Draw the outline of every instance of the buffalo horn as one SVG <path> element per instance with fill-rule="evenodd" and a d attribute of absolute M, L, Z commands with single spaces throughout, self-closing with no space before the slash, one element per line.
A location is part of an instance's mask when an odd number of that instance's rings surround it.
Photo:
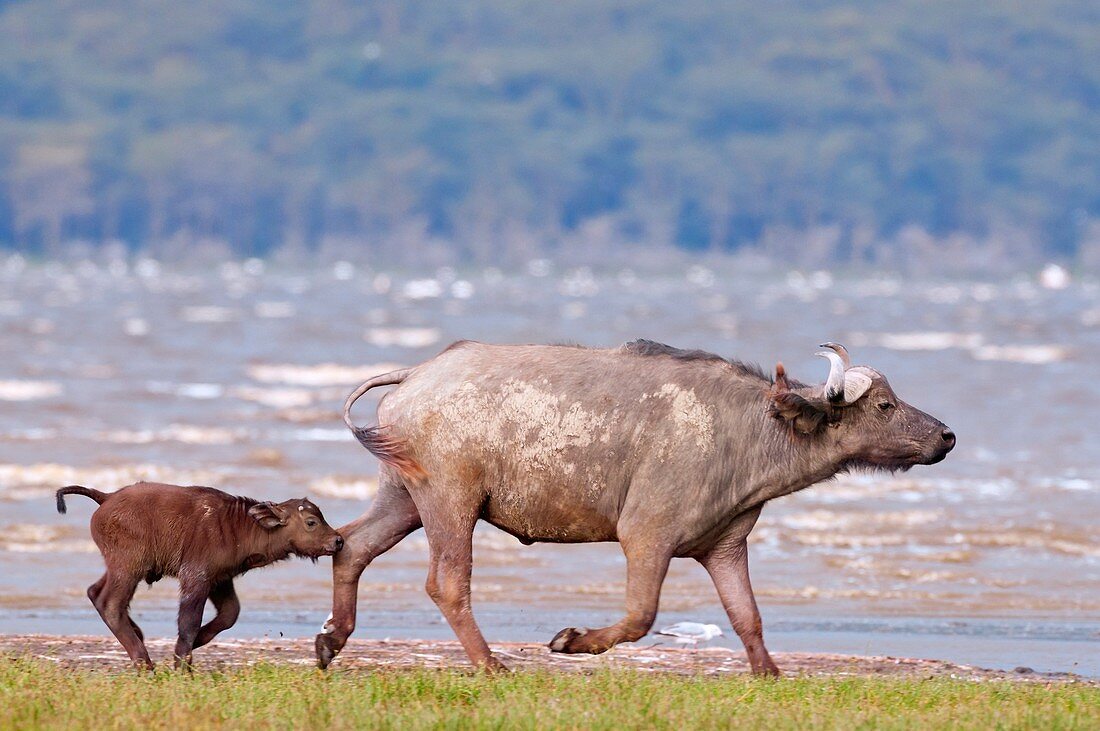
<path fill-rule="evenodd" d="M 835 352 L 829 351 L 820 351 L 815 354 L 830 361 L 830 371 L 825 386 L 825 394 L 828 400 L 832 402 L 838 402 L 844 399 L 845 391 L 845 369 L 841 356 Z"/>

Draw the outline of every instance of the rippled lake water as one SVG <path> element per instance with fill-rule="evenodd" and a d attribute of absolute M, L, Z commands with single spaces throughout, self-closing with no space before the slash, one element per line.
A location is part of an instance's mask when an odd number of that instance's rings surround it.
<path fill-rule="evenodd" d="M 823 381 L 826 364 L 812 354 L 828 338 L 846 343 L 856 360 L 884 371 L 900 396 L 952 426 L 960 443 L 944 463 L 896 475 L 851 474 L 769 504 L 751 540 L 751 569 L 771 648 L 933 655 L 953 660 L 1100 674 L 1100 453 L 1096 415 L 1100 413 L 1100 285 L 1090 279 L 1047 290 L 1029 276 L 1007 281 L 916 281 L 890 276 L 744 272 L 732 264 L 670 265 L 660 271 L 561 269 L 540 261 L 520 272 L 481 271 L 383 272 L 343 263 L 301 271 L 251 261 L 207 267 L 171 267 L 151 262 L 36 266 L 0 259 L 0 632 L 106 632 L 83 593 L 102 568 L 87 531 L 92 502 L 72 496 L 67 517 L 54 513 L 52 490 L 76 482 L 109 491 L 143 478 L 213 487 L 264 498 L 312 497 L 338 525 L 363 512 L 375 488 L 376 462 L 343 430 L 338 407 L 349 390 L 368 376 L 428 358 L 457 338 L 611 346 L 640 336 L 774 366 L 777 359 L 799 380 Z M 562 626 L 613 622 L 622 607 L 624 561 L 616 545 L 530 546 L 486 526 L 476 535 L 475 610 L 490 640 L 548 640 Z M 362 581 L 359 632 L 366 636 L 447 637 L 450 631 L 422 590 L 428 551 L 421 531 L 370 566 Z M 244 611 L 237 635 L 312 635 L 329 611 L 329 569 L 326 561 L 283 563 L 239 580 Z M 694 562 L 675 561 L 662 598 L 660 624 L 686 618 L 727 626 L 714 590 Z M 152 633 L 171 634 L 176 586 L 167 580 L 135 598 L 135 616 Z"/>

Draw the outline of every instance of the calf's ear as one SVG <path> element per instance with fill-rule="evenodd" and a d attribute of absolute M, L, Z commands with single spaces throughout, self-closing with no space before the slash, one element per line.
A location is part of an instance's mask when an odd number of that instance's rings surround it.
<path fill-rule="evenodd" d="M 287 517 L 285 511 L 277 505 L 270 502 L 261 502 L 249 509 L 249 515 L 264 528 L 270 530 L 287 525 Z"/>

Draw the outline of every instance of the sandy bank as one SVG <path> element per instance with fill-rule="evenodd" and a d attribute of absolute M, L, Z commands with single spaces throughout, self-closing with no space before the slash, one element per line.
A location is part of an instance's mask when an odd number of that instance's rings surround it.
<path fill-rule="evenodd" d="M 713 676 L 749 672 L 743 653 L 720 647 L 691 649 L 667 645 L 621 646 L 602 656 L 574 656 L 551 653 L 544 645 L 523 643 L 493 643 L 493 650 L 513 669 L 582 672 L 605 668 Z M 1020 668 L 1018 672 L 992 670 L 934 660 L 877 656 L 860 656 L 814 653 L 775 653 L 774 658 L 786 675 L 833 676 L 868 676 L 910 678 L 952 677 L 976 681 L 1009 680 L 1019 682 L 1083 682 L 1100 685 L 1100 681 L 1086 681 L 1065 673 L 1039 673 Z M 333 666 L 334 670 L 367 670 L 429 668 L 466 670 L 470 667 L 457 641 L 411 640 L 352 640 Z M 71 667 L 123 670 L 128 667 L 126 655 L 113 639 L 87 636 L 0 635 L 0 656 L 31 656 Z M 217 641 L 195 653 L 198 669 L 226 669 L 264 662 L 312 667 L 314 662 L 312 639 L 251 639 Z M 170 659 L 174 640 L 154 638 L 147 643 L 154 660 L 163 665 Z"/>

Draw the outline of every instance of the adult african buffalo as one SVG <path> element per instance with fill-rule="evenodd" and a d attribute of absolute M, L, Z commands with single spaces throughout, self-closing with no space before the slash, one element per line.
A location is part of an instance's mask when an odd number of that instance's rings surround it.
<path fill-rule="evenodd" d="M 694 557 L 708 570 L 755 673 L 779 673 L 764 645 L 760 617 L 750 585 L 746 541 L 764 503 L 857 467 L 897 470 L 941 461 L 955 444 L 955 436 L 943 423 L 898 399 L 882 374 L 863 366 L 851 367 L 844 347 L 829 342 L 830 373 L 825 385 L 809 386 L 788 380 L 780 363 L 774 381 L 757 368 L 708 353 L 639 340 L 609 351 L 563 346 L 501 346 L 462 341 L 420 366 L 381 375 L 362 384 L 346 401 L 343 418 L 362 444 L 382 461 L 378 494 L 366 515 L 340 529 L 347 547 L 335 557 L 333 615 L 315 640 L 319 665 L 326 668 L 354 630 L 358 579 L 368 563 L 423 525 L 431 548 L 427 589 L 476 666 L 501 670 L 471 614 L 472 529 L 480 518 L 528 543 L 619 541 L 627 559 L 626 617 L 601 629 L 563 629 L 550 643 L 551 650 L 567 653 L 602 653 L 618 643 L 643 638 L 655 620 L 661 586 L 672 557 Z M 399 384 L 378 406 L 379 427 L 357 428 L 349 417 L 353 402 L 373 387 Z"/>

